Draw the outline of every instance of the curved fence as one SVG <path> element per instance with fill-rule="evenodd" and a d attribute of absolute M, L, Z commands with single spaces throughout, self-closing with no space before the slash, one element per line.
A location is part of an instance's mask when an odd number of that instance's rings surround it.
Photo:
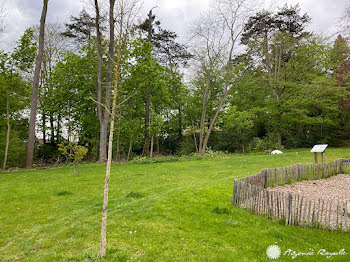
<path fill-rule="evenodd" d="M 323 164 L 298 164 L 286 167 L 265 169 L 254 175 L 234 180 L 233 195 L 232 201 L 235 206 L 245 209 L 254 214 L 266 216 L 272 219 L 284 219 L 286 225 L 297 225 L 335 231 L 350 232 L 350 199 L 331 199 L 326 197 L 313 199 L 294 193 L 275 192 L 267 189 L 270 187 L 280 186 L 303 180 L 316 180 L 331 177 L 340 174 L 350 174 L 350 159 L 341 159 Z"/>

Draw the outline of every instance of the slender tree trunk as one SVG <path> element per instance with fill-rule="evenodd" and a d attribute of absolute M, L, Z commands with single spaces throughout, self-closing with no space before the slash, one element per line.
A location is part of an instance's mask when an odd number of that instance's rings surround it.
<path fill-rule="evenodd" d="M 114 89 L 112 107 L 112 112 L 110 116 L 110 128 L 108 148 L 108 154 L 106 172 L 105 182 L 104 189 L 104 195 L 102 216 L 101 231 L 101 241 L 100 256 L 105 257 L 106 253 L 106 249 L 107 241 L 106 237 L 107 229 L 107 221 L 108 199 L 108 195 L 110 175 L 112 158 L 113 141 L 114 129 L 114 125 L 116 110 L 116 104 L 118 87 L 118 83 L 120 72 L 121 49 L 123 32 L 123 6 L 121 6 L 121 17 L 119 35 L 118 50 L 116 68 L 114 80 Z M 113 30 L 113 33 L 109 32 L 112 34 L 114 39 L 114 10 L 115 0 L 110 0 L 110 17 L 109 15 L 110 22 L 110 30 Z M 113 70 L 114 60 L 112 55 L 109 59 L 111 59 L 111 71 Z M 112 79 L 110 79 L 111 83 L 112 85 Z M 114 44 L 113 47 L 114 50 Z"/>
<path fill-rule="evenodd" d="M 109 19 L 109 41 L 108 62 L 107 83 L 105 97 L 105 105 L 107 109 L 110 109 L 111 99 L 111 91 L 113 87 L 114 62 L 115 48 L 115 32 L 114 9 L 110 7 L 115 5 L 115 0 L 110 0 Z M 101 163 L 106 161 L 106 149 L 108 129 L 109 113 L 104 109 L 103 124 L 101 129 L 100 140 L 100 148 L 101 148 L 100 152 L 101 154 L 100 159 Z"/>
<path fill-rule="evenodd" d="M 54 129 L 54 119 L 52 113 L 50 113 L 50 129 L 51 133 L 50 142 L 52 144 L 54 144 L 55 140 Z"/>
<path fill-rule="evenodd" d="M 37 105 L 38 89 L 40 77 L 41 65 L 43 58 L 44 44 L 45 24 L 48 4 L 48 0 L 43 0 L 43 6 L 41 18 L 40 23 L 39 46 L 36 62 L 34 74 L 32 93 L 31 106 L 30 118 L 29 123 L 28 140 L 26 156 L 26 168 L 31 168 L 33 164 L 34 149 L 35 137 L 35 126 L 37 109 Z"/>
<path fill-rule="evenodd" d="M 197 142 L 197 140 L 194 127 L 194 122 L 192 118 L 192 124 L 193 136 L 195 148 L 196 152 L 199 152 Z"/>
<path fill-rule="evenodd" d="M 119 110 L 118 121 L 118 125 L 117 142 L 116 159 L 118 161 L 122 160 L 121 159 L 120 152 L 120 143 L 121 127 L 122 112 L 122 108 L 120 105 Z"/>
<path fill-rule="evenodd" d="M 68 142 L 72 141 L 71 140 L 72 131 L 71 118 L 71 111 L 70 104 L 70 100 L 68 100 Z"/>
<path fill-rule="evenodd" d="M 178 142 L 181 143 L 182 139 L 182 116 L 181 105 L 178 110 L 179 118 L 179 120 L 178 125 L 179 123 L 178 130 Z"/>
<path fill-rule="evenodd" d="M 128 163 L 132 150 L 133 137 L 132 134 L 130 137 L 129 148 L 127 157 L 127 161 Z"/>
<path fill-rule="evenodd" d="M 153 156 L 153 147 L 154 137 L 152 134 L 151 139 L 151 145 L 150 154 L 150 158 L 154 157 Z"/>
<path fill-rule="evenodd" d="M 205 91 L 203 95 L 202 106 L 202 110 L 200 128 L 199 147 L 199 152 L 202 153 L 203 141 L 203 140 L 205 133 L 205 125 L 206 113 L 208 96 L 210 83 L 210 72 L 207 76 Z M 204 149 L 204 151 L 203 154 L 205 151 Z"/>
<path fill-rule="evenodd" d="M 149 129 L 150 115 L 151 93 L 150 86 L 148 85 L 146 86 L 145 97 L 145 122 L 144 139 L 144 143 L 143 154 L 147 156 L 149 156 Z M 150 44 L 152 39 L 153 23 L 153 19 L 152 8 L 149 12 L 148 17 L 148 36 L 147 40 Z"/>
<path fill-rule="evenodd" d="M 100 26 L 100 14 L 98 0 L 94 0 L 95 5 L 96 19 L 95 24 L 96 22 L 96 29 L 97 59 L 97 101 L 98 101 L 97 105 L 97 109 L 100 128 L 99 145 L 99 162 L 101 163 L 106 161 L 106 136 L 105 134 L 107 129 L 106 128 L 105 129 L 103 112 L 109 114 L 105 111 L 104 111 L 101 104 L 102 104 L 102 46 Z"/>
<path fill-rule="evenodd" d="M 156 152 L 158 157 L 160 154 L 160 148 L 159 141 L 159 137 L 157 134 L 156 141 L 157 147 L 157 151 Z"/>
<path fill-rule="evenodd" d="M 57 119 L 57 125 L 56 140 L 57 145 L 60 141 L 60 135 L 61 123 L 60 125 L 61 121 L 61 116 L 62 115 L 58 114 Z"/>
<path fill-rule="evenodd" d="M 203 143 L 202 147 L 200 147 L 200 153 L 204 154 L 206 150 L 206 149 L 209 139 L 211 133 L 216 120 L 219 113 L 220 112 L 225 101 L 228 93 L 230 89 L 229 86 L 229 76 L 231 69 L 232 57 L 234 46 L 234 40 L 231 45 L 231 46 L 228 59 L 226 64 L 225 83 L 225 89 L 223 97 L 222 97 L 218 106 L 216 110 L 215 114 L 213 118 L 210 122 L 210 126 L 209 127 Z"/>
<path fill-rule="evenodd" d="M 145 122 L 144 139 L 144 143 L 143 154 L 147 156 L 149 156 L 149 131 L 150 113 L 150 89 L 148 85 L 146 88 L 145 111 Z"/>
<path fill-rule="evenodd" d="M 46 113 L 44 109 L 42 111 L 42 119 L 43 135 L 43 143 L 46 144 Z"/>
<path fill-rule="evenodd" d="M 9 145 L 10 141 L 10 102 L 9 104 L 10 96 L 10 88 L 8 88 L 7 93 L 6 109 L 7 119 L 7 127 L 6 144 L 4 158 L 2 170 L 4 171 L 6 169 L 8 154 Z M 12 80 L 11 81 L 12 83 Z"/>

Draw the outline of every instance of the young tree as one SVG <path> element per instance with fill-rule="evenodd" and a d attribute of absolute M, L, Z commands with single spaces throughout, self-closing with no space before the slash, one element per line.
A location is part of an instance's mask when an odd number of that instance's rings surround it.
<path fill-rule="evenodd" d="M 35 128 L 37 105 L 38 92 L 40 77 L 41 66 L 43 58 L 44 48 L 44 44 L 45 24 L 48 5 L 48 0 L 43 0 L 43 6 L 41 18 L 40 22 L 40 26 L 39 45 L 34 74 L 32 94 L 31 107 L 29 126 L 28 136 L 28 140 L 26 158 L 26 168 L 31 168 L 33 164 L 34 149 L 35 135 Z"/>
<path fill-rule="evenodd" d="M 116 117 L 118 91 L 121 73 L 121 58 L 124 52 L 125 44 L 127 40 L 136 15 L 139 9 L 139 4 L 137 0 L 118 0 L 117 9 L 118 7 L 117 21 L 119 25 L 117 45 L 117 58 L 115 62 L 113 54 L 109 59 L 111 59 L 109 67 L 110 71 L 109 73 L 113 72 L 110 84 L 113 89 L 112 109 L 109 116 L 110 128 L 108 144 L 108 154 L 106 170 L 106 174 L 104 188 L 104 195 L 102 215 L 101 234 L 101 241 L 100 256 L 105 258 L 106 252 L 107 214 L 108 206 L 108 193 L 112 159 L 113 141 L 114 133 L 115 115 Z M 115 0 L 110 0 L 110 30 L 113 30 L 110 34 L 113 38 L 114 41 L 114 10 Z M 112 49 L 114 54 L 114 45 L 109 47 Z M 108 104 L 108 109 L 110 104 Z"/>
<path fill-rule="evenodd" d="M 85 147 L 73 142 L 69 142 L 66 146 L 64 143 L 59 144 L 59 151 L 69 160 L 73 161 L 74 169 L 74 173 L 77 173 L 76 170 L 77 165 L 81 162 L 86 155 L 88 151 L 89 150 Z"/>

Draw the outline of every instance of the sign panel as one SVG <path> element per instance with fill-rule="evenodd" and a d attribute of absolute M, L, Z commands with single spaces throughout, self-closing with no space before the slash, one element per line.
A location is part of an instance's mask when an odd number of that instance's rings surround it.
<path fill-rule="evenodd" d="M 310 152 L 319 153 L 323 153 L 326 149 L 328 145 L 329 144 L 324 144 L 322 145 L 314 145 L 314 146 Z"/>

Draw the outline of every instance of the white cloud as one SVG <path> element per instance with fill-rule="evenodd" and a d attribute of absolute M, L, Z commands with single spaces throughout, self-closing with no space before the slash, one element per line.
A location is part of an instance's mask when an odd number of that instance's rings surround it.
<path fill-rule="evenodd" d="M 150 8 L 158 6 L 154 11 L 164 27 L 176 32 L 183 41 L 187 30 L 194 18 L 199 16 L 200 12 L 205 10 L 208 6 L 209 0 L 147 0 L 144 4 L 142 19 L 145 18 Z M 4 49 L 8 50 L 12 48 L 17 40 L 27 27 L 39 24 L 42 6 L 42 0 L 6 0 L 5 4 L 7 8 L 6 29 L 0 37 L 0 49 Z M 347 0 L 335 0 L 331 1 L 327 0 L 291 0 L 287 1 L 281 0 L 277 1 L 267 0 L 260 0 L 267 9 L 272 5 L 283 5 L 286 1 L 290 4 L 295 4 L 299 2 L 303 12 L 307 12 L 312 18 L 312 22 L 310 29 L 316 32 L 321 32 L 328 34 L 336 31 L 336 21 L 342 15 L 347 4 Z M 70 15 L 78 15 L 84 4 L 80 1 L 76 0 L 49 0 L 47 23 L 59 23 L 68 22 Z"/>

